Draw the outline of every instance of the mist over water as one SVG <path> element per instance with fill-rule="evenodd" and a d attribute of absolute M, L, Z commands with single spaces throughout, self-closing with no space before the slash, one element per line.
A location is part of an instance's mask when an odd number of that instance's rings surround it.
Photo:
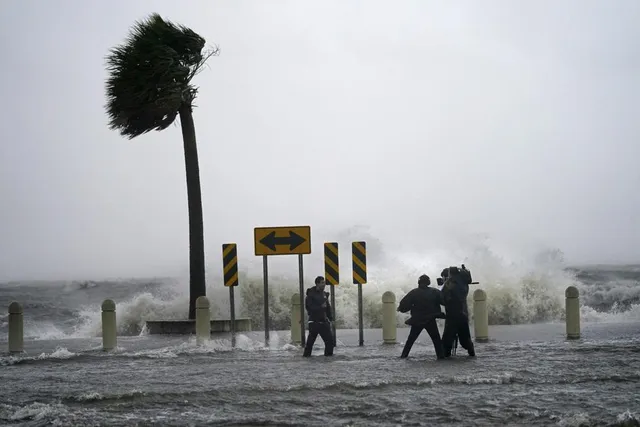
<path fill-rule="evenodd" d="M 578 286 L 581 293 L 583 321 L 640 320 L 640 267 L 590 267 L 572 268 L 566 264 L 560 250 L 524 251 L 498 243 L 485 236 L 467 236 L 463 244 L 453 243 L 434 250 L 397 249 L 385 244 L 366 228 L 354 227 L 329 236 L 340 244 L 341 283 L 336 289 L 337 328 L 357 328 L 357 286 L 351 283 L 351 240 L 367 241 L 368 283 L 363 286 L 364 328 L 381 327 L 381 295 L 386 291 L 394 291 L 398 301 L 410 290 L 415 287 L 419 274 L 429 274 L 433 283 L 443 268 L 464 263 L 471 270 L 474 280 L 481 284 L 472 286 L 468 303 L 472 309 L 472 293 L 478 287 L 488 292 L 489 324 L 515 324 L 560 321 L 564 318 L 564 291 L 568 285 Z M 146 320 L 169 319 L 185 319 L 188 305 L 188 277 L 131 280 L 19 283 L 3 284 L 0 293 L 0 301 L 5 308 L 11 300 L 21 301 L 25 308 L 25 339 L 51 339 L 100 336 L 100 304 L 106 298 L 114 299 L 117 305 L 119 335 L 135 335 L 143 333 Z M 291 298 L 299 289 L 296 257 L 282 257 L 276 260 L 269 259 L 269 289 L 270 329 L 289 330 Z M 260 258 L 246 259 L 240 256 L 240 285 L 236 289 L 237 317 L 251 317 L 254 331 L 264 327 L 263 300 L 263 282 Z M 211 318 L 229 318 L 228 289 L 222 285 L 220 261 L 211 253 L 208 274 L 207 294 L 212 303 Z M 305 288 L 311 287 L 315 275 L 323 274 L 321 244 L 316 240 L 313 254 L 305 258 Z M 0 317 L 0 340 L 7 337 L 7 316 L 4 312 Z M 408 316 L 398 312 L 397 324 L 402 327 Z"/>
<path fill-rule="evenodd" d="M 356 326 L 356 287 L 351 282 L 350 243 L 355 240 L 367 241 L 369 282 L 364 287 L 364 324 L 374 327 L 380 324 L 380 295 L 392 290 L 399 300 L 425 272 L 434 280 L 443 268 L 465 262 L 488 295 L 490 323 L 513 324 L 562 320 L 565 288 L 574 284 L 582 291 L 583 317 L 587 322 L 638 317 L 638 279 L 634 271 L 570 269 L 561 252 L 576 260 L 638 260 L 639 200 L 629 188 L 638 181 L 639 125 L 633 113 L 638 97 L 637 48 L 639 11 L 635 3 L 613 8 L 598 3 L 584 4 L 549 9 L 538 2 L 440 4 L 407 3 L 390 8 L 384 4 L 322 6 L 310 13 L 294 1 L 251 10 L 236 4 L 220 8 L 203 1 L 190 7 L 158 0 L 158 13 L 191 27 L 222 51 L 193 82 L 200 89 L 194 117 L 198 136 L 209 294 L 213 317 L 228 317 L 228 292 L 222 285 L 220 243 L 237 242 L 241 277 L 237 291 L 238 315 L 251 317 L 255 329 L 262 327 L 262 266 L 252 249 L 252 226 L 311 224 L 313 253 L 305 258 L 305 288 L 322 272 L 322 242 L 340 243 L 341 283 L 337 290 L 338 327 Z M 188 264 L 188 219 L 181 138 L 179 125 L 129 141 L 106 126 L 104 106 L 104 54 L 123 39 L 132 23 L 149 13 L 148 6 L 78 8 L 44 4 L 35 9 L 17 1 L 8 6 L 3 28 L 13 41 L 7 55 L 16 64 L 35 64 L 26 75 L 21 67 L 4 67 L 7 97 L 25 103 L 5 110 L 3 127 L 4 140 L 21 142 L 2 145 L 1 166 L 0 271 L 1 280 L 20 278 L 96 280 L 88 286 L 70 282 L 1 284 L 0 306 L 14 299 L 24 303 L 27 337 L 94 336 L 99 333 L 101 300 L 116 300 L 120 334 L 141 334 L 145 320 L 185 318 L 188 304 L 188 271 L 174 272 Z M 291 295 L 299 289 L 296 257 L 269 258 L 271 328 L 288 329 Z M 172 276 L 166 279 L 102 280 L 121 273 Z M 517 232 L 552 242 L 549 247 L 515 236 Z M 70 135 L 67 110 L 75 107 L 74 132 Z M 6 334 L 6 313 L 0 312 L 0 334 Z M 33 31 L 14 37 L 28 23 Z M 30 47 L 43 45 L 35 60 Z M 82 69 L 82 80 L 68 69 Z M 51 14 L 59 17 L 52 32 Z"/>

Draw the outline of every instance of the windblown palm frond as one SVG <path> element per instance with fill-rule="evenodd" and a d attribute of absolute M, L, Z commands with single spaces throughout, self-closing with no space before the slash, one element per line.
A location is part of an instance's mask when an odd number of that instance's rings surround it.
<path fill-rule="evenodd" d="M 163 130 L 173 123 L 182 104 L 191 105 L 197 94 L 197 89 L 190 84 L 193 77 L 201 68 L 209 57 L 218 53 L 217 49 L 204 52 L 205 40 L 189 28 L 163 20 L 158 14 L 152 14 L 148 19 L 136 22 L 124 44 L 112 48 L 107 58 L 107 70 L 109 75 L 106 82 L 107 111 L 110 129 L 117 129 L 124 136 L 130 139 L 153 130 Z"/>

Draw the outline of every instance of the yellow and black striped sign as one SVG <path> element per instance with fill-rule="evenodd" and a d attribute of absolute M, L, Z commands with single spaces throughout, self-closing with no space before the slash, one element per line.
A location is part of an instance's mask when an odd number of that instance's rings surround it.
<path fill-rule="evenodd" d="M 352 242 L 353 278 L 353 284 L 363 284 L 367 283 L 366 251 L 366 242 L 362 241 L 360 242 Z"/>
<path fill-rule="evenodd" d="M 325 276 L 326 281 L 331 285 L 339 285 L 339 259 L 338 242 L 328 242 L 324 244 L 324 254 Z"/>
<path fill-rule="evenodd" d="M 236 244 L 222 244 L 223 260 L 224 285 L 228 287 L 233 286 L 238 286 L 238 275 L 237 252 L 237 248 Z"/>

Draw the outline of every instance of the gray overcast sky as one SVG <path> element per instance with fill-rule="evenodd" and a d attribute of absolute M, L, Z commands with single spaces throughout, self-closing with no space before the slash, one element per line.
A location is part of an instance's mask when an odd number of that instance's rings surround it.
<path fill-rule="evenodd" d="M 449 232 L 480 233 L 542 247 L 560 247 L 570 262 L 640 262 L 640 191 L 638 100 L 640 96 L 640 1 L 321 1 L 170 1 L 124 2 L 4 0 L 0 14 L 0 41 L 3 53 L 0 71 L 0 279 L 167 275 L 188 268 L 187 207 L 180 126 L 129 141 L 108 129 L 104 106 L 104 59 L 109 48 L 123 41 L 132 22 L 154 12 L 188 26 L 222 49 L 194 82 L 201 87 L 195 117 L 199 147 L 208 263 L 220 257 L 220 243 L 237 242 L 244 257 L 253 261 L 253 226 L 312 225 L 314 251 L 320 252 L 323 240 L 354 225 L 368 225 L 384 245 L 436 245 Z"/>

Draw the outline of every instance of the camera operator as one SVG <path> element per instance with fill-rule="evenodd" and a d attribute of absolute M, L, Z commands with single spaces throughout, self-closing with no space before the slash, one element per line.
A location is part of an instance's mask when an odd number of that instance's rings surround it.
<path fill-rule="evenodd" d="M 475 356 L 475 351 L 470 332 L 467 299 L 470 284 L 472 283 L 471 274 L 463 264 L 460 268 L 453 266 L 442 271 L 441 275 L 444 280 L 442 288 L 442 292 L 446 314 L 445 326 L 442 338 L 445 356 L 450 358 L 454 340 L 457 334 L 460 345 L 468 351 L 469 356 Z"/>

